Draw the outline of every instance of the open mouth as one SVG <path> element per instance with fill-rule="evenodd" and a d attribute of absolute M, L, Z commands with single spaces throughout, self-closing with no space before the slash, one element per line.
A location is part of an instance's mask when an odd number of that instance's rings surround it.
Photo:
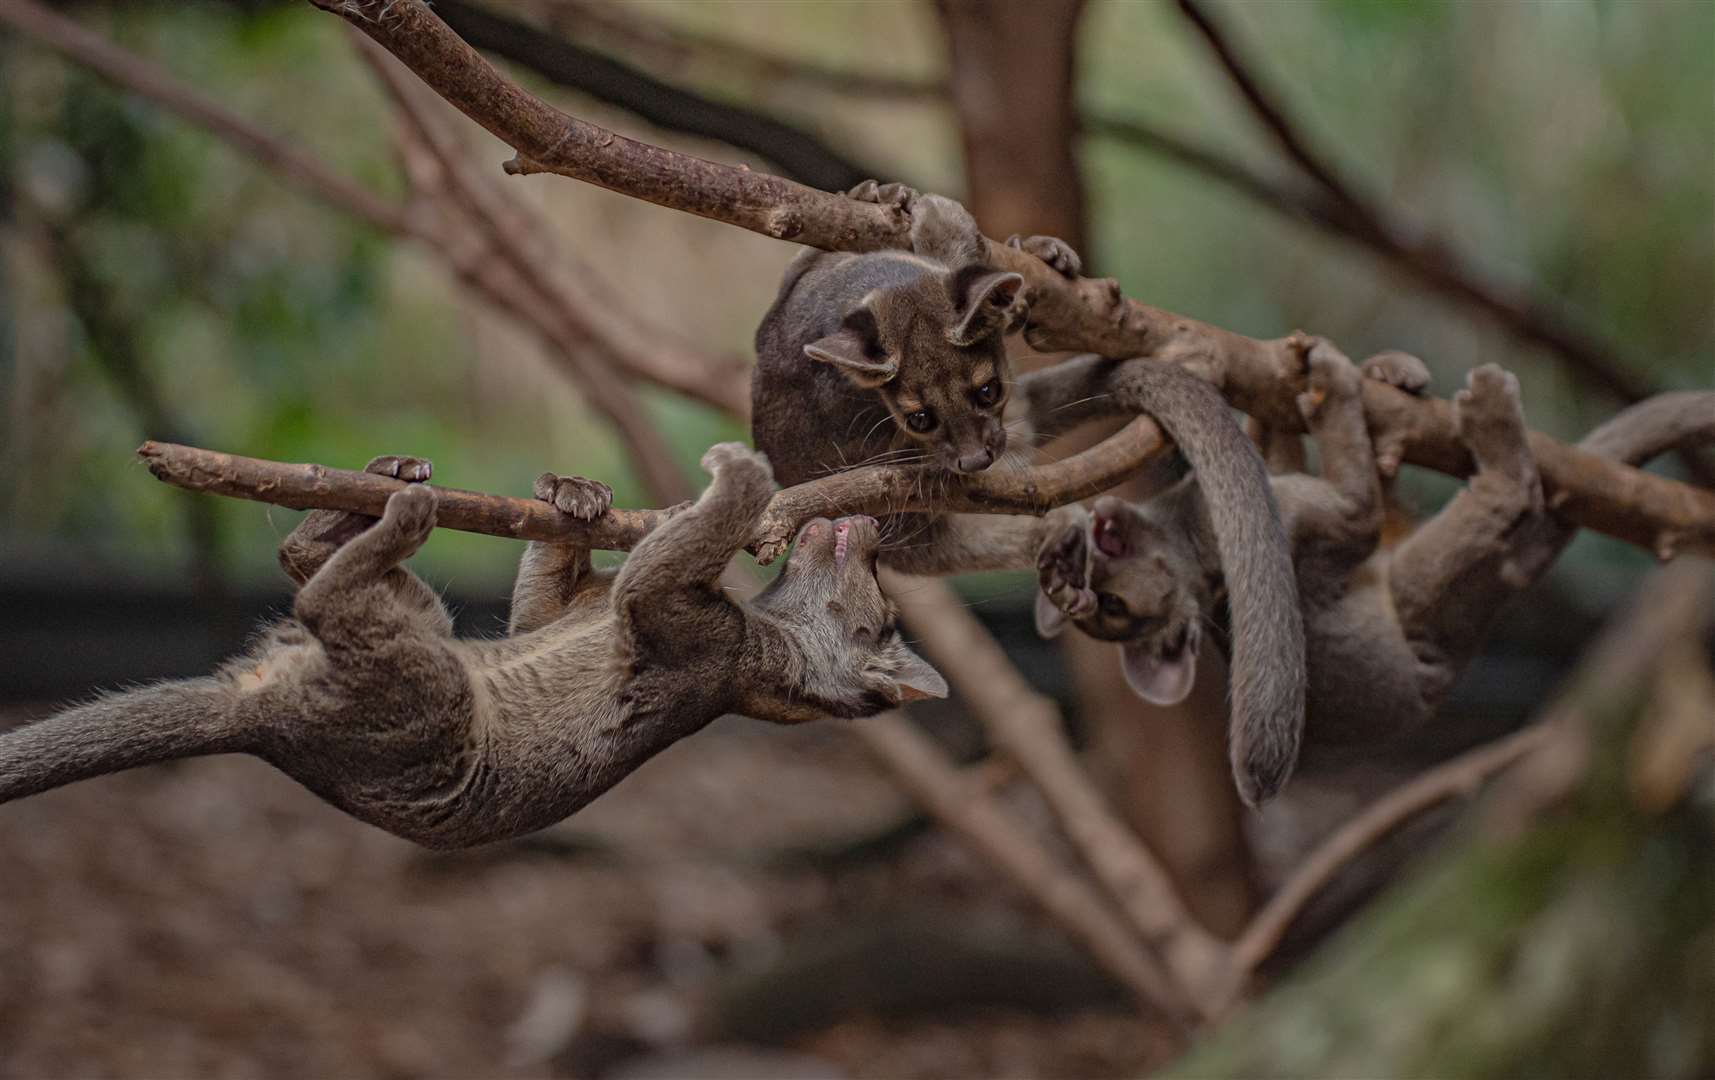
<path fill-rule="evenodd" d="M 837 568 L 844 564 L 853 540 L 853 532 L 856 527 L 867 525 L 872 530 L 878 530 L 879 525 L 875 518 L 865 515 L 841 518 L 833 526 L 834 546 L 834 561 Z"/>
<path fill-rule="evenodd" d="M 1123 534 L 1120 524 L 1116 516 L 1098 511 L 1093 514 L 1093 539 L 1098 550 L 1110 558 L 1122 558 L 1130 554 L 1129 545 Z"/>

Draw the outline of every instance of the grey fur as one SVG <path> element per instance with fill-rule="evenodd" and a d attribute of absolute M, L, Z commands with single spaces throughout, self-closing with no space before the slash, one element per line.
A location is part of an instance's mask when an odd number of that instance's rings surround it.
<path fill-rule="evenodd" d="M 1493 365 L 1475 369 L 1453 403 L 1458 427 L 1478 466 L 1468 485 L 1442 511 L 1391 552 L 1377 550 L 1382 516 L 1381 478 L 1360 401 L 1360 373 L 1324 341 L 1309 352 L 1310 390 L 1299 402 L 1322 453 L 1322 476 L 1290 475 L 1273 478 L 1273 488 L 1290 538 L 1307 642 L 1308 681 L 1306 742 L 1317 747 L 1373 745 L 1431 719 L 1455 678 L 1479 648 L 1498 610 L 1543 573 L 1577 530 L 1545 509 L 1541 485 L 1529 447 L 1516 379 Z M 1153 656 L 1172 649 L 1183 626 L 1210 619 L 1231 579 L 1215 549 L 1205 500 L 1195 477 L 1141 506 L 1104 498 L 1089 512 L 1070 507 L 1051 516 L 1039 563 L 1043 593 L 1038 620 L 1051 633 L 1065 617 L 1091 633 Z M 1665 394 L 1623 412 L 1583 440 L 1582 448 L 1632 465 L 1685 442 L 1715 439 L 1715 392 Z M 1394 353 L 1385 364 L 1366 364 L 1362 375 L 1421 389 L 1425 375 Z M 1102 593 L 1124 605 L 1124 619 L 1102 614 Z M 1098 540 L 1105 534 L 1119 557 L 1105 555 Z"/>
<path fill-rule="evenodd" d="M 985 265 L 985 243 L 971 215 L 956 201 L 870 181 L 853 190 L 852 197 L 896 206 L 910 214 L 912 250 L 858 254 L 804 250 L 787 268 L 776 301 L 762 319 L 756 337 L 758 365 L 753 384 L 753 432 L 757 446 L 771 455 L 780 483 L 792 485 L 884 456 L 894 460 L 922 458 L 965 473 L 986 469 L 1007 450 L 1003 411 L 1013 383 L 1003 337 L 1021 326 L 1027 313 L 1022 277 Z M 1053 238 L 1032 237 L 1017 244 L 1074 277 L 1080 266 L 1075 253 Z M 933 427 L 916 432 L 907 420 L 921 414 Z"/>
<path fill-rule="evenodd" d="M 512 634 L 501 640 L 457 640 L 438 596 L 402 566 L 435 527 L 434 489 L 414 484 L 392 495 L 382 519 L 313 511 L 282 544 L 281 561 L 300 584 L 292 619 L 268 629 L 251 650 L 210 678 L 165 683 L 107 697 L 0 736 L 0 802 L 147 762 L 212 753 L 245 752 L 261 756 L 352 816 L 431 847 L 458 847 L 511 837 L 549 825 L 580 808 L 667 745 L 731 710 L 778 722 L 869 715 L 913 698 L 947 693 L 940 676 L 898 639 L 893 611 L 873 576 L 880 529 L 869 517 L 807 523 L 781 576 L 751 604 L 727 599 L 717 578 L 747 541 L 774 488 L 766 459 L 738 444 L 722 444 L 704 456 L 714 479 L 700 500 L 652 532 L 615 575 L 591 573 L 586 550 L 532 543 L 515 585 Z M 571 513 L 590 518 L 605 512 L 612 493 L 594 481 L 549 475 L 537 480 L 536 494 Z M 370 469 L 412 480 L 428 479 L 427 462 L 388 456 Z"/>

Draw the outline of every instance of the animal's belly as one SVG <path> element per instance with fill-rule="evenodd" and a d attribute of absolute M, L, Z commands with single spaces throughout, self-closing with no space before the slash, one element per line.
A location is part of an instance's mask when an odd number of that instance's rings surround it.
<path fill-rule="evenodd" d="M 1306 624 L 1307 666 L 1306 737 L 1311 747 L 1380 745 L 1416 728 L 1428 718 L 1417 676 L 1417 661 L 1387 606 L 1386 587 L 1354 591 L 1321 613 L 1312 614 Z"/>

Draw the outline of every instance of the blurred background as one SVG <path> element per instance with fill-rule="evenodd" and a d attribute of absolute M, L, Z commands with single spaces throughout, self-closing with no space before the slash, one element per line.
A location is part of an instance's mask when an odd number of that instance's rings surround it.
<path fill-rule="evenodd" d="M 206 671 L 288 596 L 272 552 L 297 514 L 172 490 L 148 477 L 131 453 L 145 437 L 351 469 L 383 451 L 427 456 L 448 485 L 519 495 L 543 469 L 606 479 L 623 506 L 663 505 L 697 487 L 696 459 L 712 441 L 741 437 L 751 334 L 794 247 L 555 177 L 503 178 L 508 149 L 429 97 L 413 130 L 340 21 L 301 2 L 151 2 L 58 4 L 56 9 L 398 213 L 364 214 L 156 102 L 122 89 L 0 22 L 0 725 L 22 720 L 102 685 Z M 1145 302 L 1260 338 L 1305 328 L 1356 357 L 1395 347 L 1425 358 L 1444 397 L 1483 362 L 1517 372 L 1533 427 L 1571 440 L 1636 396 L 1710 384 L 1715 370 L 1715 7 L 1705 3 L 1150 3 L 442 1 L 434 10 L 526 85 L 580 117 L 650 142 L 835 189 L 875 176 L 964 197 L 989 234 L 1052 232 Z M 0 1075 L 1098 1076 L 1149 1069 L 1174 1042 L 991 869 L 923 816 L 840 725 L 784 732 L 729 718 L 664 755 L 570 823 L 512 845 L 434 856 L 346 819 L 254 760 L 207 760 L 153 768 L 36 798 L 0 812 Z M 1053 695 L 1115 808 L 1167 861 L 1191 907 L 1217 934 L 1235 933 L 1278 875 L 1328 824 L 1411 771 L 1530 717 L 1650 559 L 1619 542 L 1586 534 L 1509 617 L 1428 740 L 1303 783 L 1298 804 L 1244 821 L 1226 791 L 1218 682 L 1190 710 L 1147 710 L 1123 689 L 1109 647 L 1051 650 L 1029 632 L 1030 580 L 1000 574 L 957 583 L 1036 688 Z M 614 353 L 614 326 L 556 331 L 500 305 L 469 275 L 486 254 L 459 182 L 518 208 L 572 290 L 650 355 L 713 363 L 719 379 L 637 378 L 638 409 L 665 455 L 648 468 L 591 401 L 581 351 Z M 501 633 L 516 545 L 440 531 L 413 564 L 457 606 L 465 633 Z M 951 754 L 976 762 L 983 736 L 956 701 L 920 719 Z M 1455 482 L 1409 469 L 1398 489 L 1405 519 L 1433 513 Z M 1025 824 L 1043 824 L 1042 806 L 1002 776 L 991 785 Z"/>

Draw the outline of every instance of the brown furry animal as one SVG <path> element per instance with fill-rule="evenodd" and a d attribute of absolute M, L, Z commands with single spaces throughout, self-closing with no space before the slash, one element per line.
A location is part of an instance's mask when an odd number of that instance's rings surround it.
<path fill-rule="evenodd" d="M 96 775 L 170 758 L 227 752 L 255 753 L 352 816 L 430 847 L 453 848 L 507 838 L 550 825 L 581 808 L 666 746 L 730 711 L 782 723 L 869 715 L 911 699 L 947 693 L 942 678 L 899 639 L 891 606 L 874 579 L 879 527 L 867 516 L 813 521 L 801 528 L 789 564 L 761 596 L 743 605 L 724 596 L 717 577 L 749 538 L 775 487 L 765 458 L 738 444 L 721 444 L 703 457 L 714 479 L 701 498 L 639 543 L 616 575 L 593 574 L 586 551 L 570 545 L 531 544 L 515 586 L 511 634 L 500 640 L 457 640 L 439 596 L 400 564 L 421 546 L 435 525 L 437 493 L 416 483 L 390 496 L 383 518 L 313 511 L 281 545 L 281 563 L 300 584 L 292 619 L 266 630 L 252 650 L 211 677 L 170 682 L 109 696 L 0 736 L 0 803 Z M 596 481 L 547 475 L 537 481 L 536 495 L 585 520 L 606 512 L 612 493 Z M 417 459 L 386 456 L 369 469 L 417 482 L 429 478 L 429 465 Z"/>
<path fill-rule="evenodd" d="M 1381 479 L 1359 396 L 1361 377 L 1377 378 L 1419 393 L 1429 380 L 1420 360 L 1395 352 L 1372 358 L 1361 372 L 1327 342 L 1318 342 L 1308 354 L 1310 391 L 1299 402 L 1321 453 L 1321 477 L 1298 473 L 1272 478 L 1274 494 L 1290 537 L 1307 650 L 1306 742 L 1317 747 L 1372 745 L 1428 721 L 1480 645 L 1500 608 L 1543 574 L 1577 530 L 1546 510 L 1514 376 L 1491 364 L 1474 370 L 1452 404 L 1459 432 L 1478 466 L 1468 484 L 1442 511 L 1393 549 L 1377 550 L 1383 512 Z M 1144 700 L 1171 705 L 1189 693 L 1200 646 L 1218 614 L 1234 569 L 1216 546 L 1206 501 L 1194 475 L 1142 505 L 1104 496 L 1089 510 L 1072 506 L 1053 512 L 1039 558 L 1038 628 L 1051 637 L 1069 620 L 1092 637 L 1117 642 L 1126 679 Z M 1715 439 L 1715 392 L 1664 394 L 1625 411 L 1587 437 L 1581 448 L 1634 465 L 1682 443 Z M 1253 752 L 1234 740 L 1235 767 Z"/>

